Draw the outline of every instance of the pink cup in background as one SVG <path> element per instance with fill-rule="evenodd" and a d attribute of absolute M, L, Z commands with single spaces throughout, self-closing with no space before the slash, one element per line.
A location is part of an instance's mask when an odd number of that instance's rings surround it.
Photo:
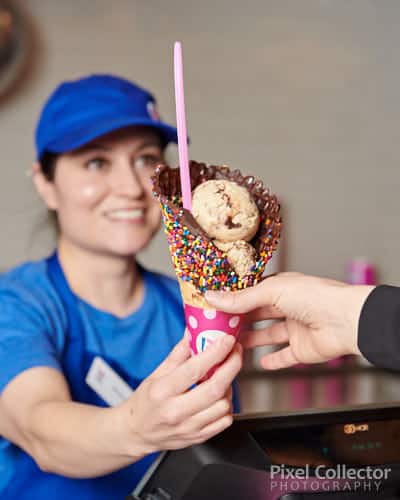
<path fill-rule="evenodd" d="M 210 308 L 210 309 L 201 308 L 186 304 L 184 304 L 184 310 L 187 328 L 189 333 L 190 348 L 193 356 L 205 351 L 211 344 L 220 338 L 225 335 L 231 335 L 238 339 L 241 327 L 243 322 L 244 314 L 232 314 Z M 217 367 L 216 365 L 206 376 L 210 377 Z"/>

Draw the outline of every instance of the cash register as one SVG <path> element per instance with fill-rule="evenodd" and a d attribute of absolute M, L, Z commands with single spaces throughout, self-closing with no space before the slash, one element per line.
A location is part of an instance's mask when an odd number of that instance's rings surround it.
<path fill-rule="evenodd" d="M 399 405 L 361 406 L 343 409 L 305 411 L 287 414 L 263 414 L 238 416 L 231 427 L 206 443 L 181 450 L 166 452 L 152 465 L 128 500 L 319 500 L 400 500 L 400 402 Z"/>

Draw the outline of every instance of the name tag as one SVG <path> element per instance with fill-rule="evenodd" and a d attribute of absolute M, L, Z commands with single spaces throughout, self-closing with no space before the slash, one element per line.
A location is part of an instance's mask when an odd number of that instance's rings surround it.
<path fill-rule="evenodd" d="M 94 359 L 86 376 L 85 381 L 97 394 L 100 397 L 110 406 L 116 406 L 129 398 L 133 391 L 129 385 L 100 357 L 96 356 Z"/>

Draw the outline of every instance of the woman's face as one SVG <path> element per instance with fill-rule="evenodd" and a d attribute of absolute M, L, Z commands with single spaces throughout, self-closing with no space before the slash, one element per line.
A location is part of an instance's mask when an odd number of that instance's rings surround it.
<path fill-rule="evenodd" d="M 75 246 L 88 251 L 116 256 L 130 256 L 137 253 L 147 245 L 159 227 L 160 219 L 160 208 L 152 193 L 151 177 L 158 163 L 163 162 L 163 150 L 159 136 L 152 129 L 144 127 L 130 127 L 103 136 L 83 147 L 70 153 L 61 155 L 57 160 L 53 182 L 43 181 L 49 183 L 44 190 L 39 189 L 49 208 L 56 210 L 60 229 L 60 238 Z"/>

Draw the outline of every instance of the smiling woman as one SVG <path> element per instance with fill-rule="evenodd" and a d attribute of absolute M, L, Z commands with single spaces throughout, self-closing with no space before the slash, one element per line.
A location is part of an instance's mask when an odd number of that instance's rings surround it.
<path fill-rule="evenodd" d="M 98 138 L 75 150 L 52 158 L 51 169 L 46 168 L 46 173 L 41 169 L 40 161 L 33 165 L 33 179 L 38 190 L 49 209 L 56 212 L 61 230 L 58 248 L 61 255 L 70 244 L 126 256 L 136 254 L 145 247 L 159 227 L 160 217 L 159 207 L 152 195 L 151 177 L 157 165 L 163 161 L 163 144 L 158 132 L 148 127 L 134 126 L 116 130 Z M 76 223 L 78 216 L 80 223 Z"/>
<path fill-rule="evenodd" d="M 35 499 L 52 498 L 55 490 L 61 500 L 74 496 L 87 499 L 126 498 L 159 451 L 183 447 L 209 439 L 232 423 L 232 382 L 241 367 L 241 349 L 227 340 L 193 359 L 184 335 L 184 320 L 178 285 L 171 278 L 143 269 L 136 261 L 136 254 L 145 248 L 159 227 L 161 211 L 152 195 L 151 175 L 163 158 L 165 145 L 176 140 L 176 129 L 161 121 L 155 110 L 155 99 L 150 93 L 128 81 L 108 75 L 96 75 L 59 85 L 42 110 L 36 132 L 37 158 L 32 167 L 34 185 L 46 206 L 56 215 L 58 227 L 57 246 L 53 255 L 41 261 L 26 263 L 0 277 L 0 470 L 0 494 L 2 499 Z M 216 363 L 222 365 L 209 380 L 193 388 Z"/>

